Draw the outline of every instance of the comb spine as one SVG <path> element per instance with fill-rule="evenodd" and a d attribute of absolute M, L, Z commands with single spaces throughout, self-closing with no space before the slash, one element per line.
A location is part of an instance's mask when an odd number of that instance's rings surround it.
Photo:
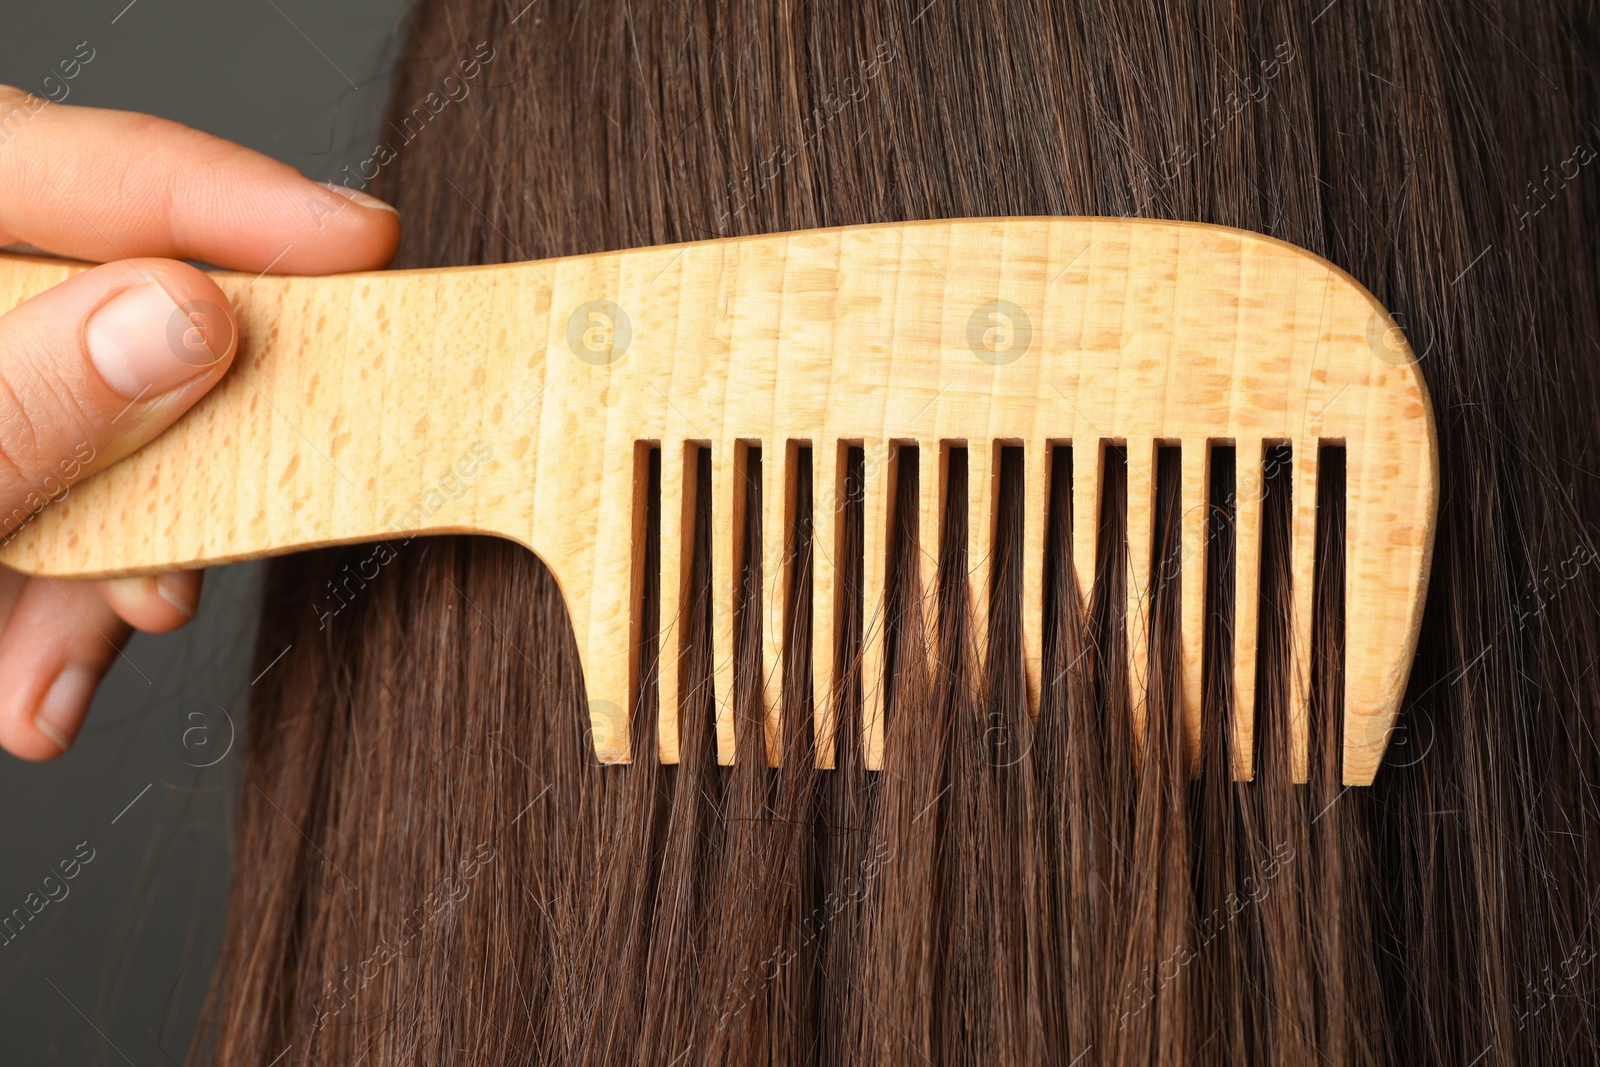
<path fill-rule="evenodd" d="M 1265 450 L 1261 439 L 1238 439 L 1236 446 L 1234 611 L 1232 673 L 1233 702 L 1232 743 L 1235 780 L 1249 781 L 1254 775 L 1256 673 L 1259 627 L 1260 572 Z"/>
<path fill-rule="evenodd" d="M 1191 776 L 1199 776 L 1201 755 L 1205 621 L 1206 617 L 1205 592 L 1208 553 L 1207 532 L 1210 447 L 1205 437 L 1181 441 L 1182 485 L 1181 576 L 1181 643 L 1183 667 L 1183 708 L 1186 746 Z"/>
<path fill-rule="evenodd" d="M 1293 483 L 1291 491 L 1293 514 L 1291 558 L 1292 652 L 1290 735 L 1293 780 L 1298 783 L 1307 782 L 1309 767 L 1309 713 L 1311 686 L 1313 609 L 1315 598 L 1315 548 L 1317 516 L 1319 442 L 1314 438 L 1303 438 L 1293 441 Z"/>

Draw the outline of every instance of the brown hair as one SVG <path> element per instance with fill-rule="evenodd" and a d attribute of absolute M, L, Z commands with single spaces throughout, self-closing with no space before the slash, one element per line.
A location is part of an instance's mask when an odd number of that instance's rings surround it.
<path fill-rule="evenodd" d="M 376 187 L 406 218 L 403 265 L 494 262 L 815 226 L 974 215 L 1131 215 L 1202 220 L 1266 232 L 1329 256 L 1397 312 L 1422 360 L 1439 422 L 1443 490 L 1429 604 L 1401 725 L 1373 788 L 1340 787 L 1342 454 L 1325 451 L 1319 501 L 1310 784 L 1291 783 L 1287 755 L 1288 478 L 1282 456 L 1268 457 L 1255 781 L 1231 781 L 1230 661 L 1208 659 L 1200 779 L 1185 768 L 1177 673 L 1179 523 L 1177 453 L 1160 460 L 1147 736 L 1133 737 L 1122 619 L 1122 470 L 1114 449 L 1102 501 L 1102 560 L 1086 613 L 1071 569 L 1070 484 L 1057 480 L 1049 529 L 1045 688 L 1037 721 L 1020 698 L 1018 454 L 1003 455 L 991 631 L 978 648 L 967 602 L 964 508 L 949 507 L 937 591 L 918 588 L 916 507 L 900 507 L 886 613 L 892 666 L 886 769 L 865 772 L 856 731 L 842 730 L 838 770 L 812 770 L 809 675 L 803 650 L 783 678 L 785 765 L 761 760 L 760 625 L 743 606 L 762 586 L 758 552 L 740 579 L 736 765 L 717 767 L 710 711 L 708 532 L 699 515 L 679 766 L 594 764 L 572 638 L 554 581 L 534 557 L 508 543 L 448 537 L 389 543 L 377 578 L 347 578 L 373 545 L 309 553 L 274 564 L 259 643 L 262 678 L 251 710 L 233 900 L 201 1061 L 266 1064 L 443 1062 L 686 1063 L 1298 1061 L 1484 1062 L 1594 1057 L 1594 885 L 1600 884 L 1594 544 L 1600 222 L 1592 160 L 1600 140 L 1600 28 L 1591 5 L 1526 0 L 1492 13 L 1473 3 L 1173 4 L 824 0 L 773 4 L 455 0 L 418 9 Z M 1213 650 L 1231 635 L 1233 455 L 1213 453 L 1207 624 Z M 853 454 L 844 569 L 856 603 L 838 640 L 847 659 L 861 639 L 860 454 Z M 404 120 L 487 45 L 481 78 L 429 124 Z M 810 501 L 802 476 L 793 638 L 806 640 Z M 649 684 L 634 717 L 634 752 L 654 752 L 655 702 Z M 328 618 L 311 605 L 335 588 L 341 610 Z M 757 453 L 746 493 L 763 492 Z M 959 451 L 949 499 L 962 501 Z M 840 691 L 859 701 L 859 670 Z"/>

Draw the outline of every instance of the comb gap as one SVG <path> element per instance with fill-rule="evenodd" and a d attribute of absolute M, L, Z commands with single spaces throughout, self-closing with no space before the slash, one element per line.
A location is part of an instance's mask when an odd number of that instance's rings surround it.
<path fill-rule="evenodd" d="M 1294 511 L 1292 495 L 1293 477 L 1293 450 L 1290 444 L 1274 443 L 1265 447 L 1262 476 L 1258 583 L 1251 598 L 1257 603 L 1255 673 L 1256 706 L 1252 711 L 1256 763 L 1261 766 L 1270 766 L 1289 780 L 1293 779 L 1295 663 L 1294 635 L 1293 566 Z"/>
<path fill-rule="evenodd" d="M 651 665 L 649 647 L 658 642 L 661 626 L 660 566 L 661 496 L 661 450 L 657 441 L 638 441 L 634 450 L 632 542 L 630 578 L 630 615 L 627 695 L 629 718 L 642 713 L 646 673 Z M 633 741 L 631 727 L 624 735 L 630 757 Z M 656 659 L 659 665 L 658 645 Z"/>

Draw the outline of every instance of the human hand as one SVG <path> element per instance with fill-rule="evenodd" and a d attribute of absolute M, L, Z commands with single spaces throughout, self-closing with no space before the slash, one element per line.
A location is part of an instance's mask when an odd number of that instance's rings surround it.
<path fill-rule="evenodd" d="M 204 272 L 177 260 L 191 259 L 240 271 L 315 274 L 382 268 L 394 254 L 401 227 L 393 209 L 366 195 L 311 182 L 289 167 L 235 144 L 151 116 L 55 104 L 0 86 L 0 246 L 24 245 L 58 255 L 101 263 L 0 315 L 0 543 L 65 494 L 75 482 L 129 454 L 170 426 L 223 376 L 234 357 L 238 326 L 226 298 Z M 201 571 L 84 582 L 31 578 L 0 566 L 0 746 L 20 758 L 49 760 L 66 750 L 78 733 L 95 689 L 134 628 L 161 633 L 182 626 L 197 610 Z"/>

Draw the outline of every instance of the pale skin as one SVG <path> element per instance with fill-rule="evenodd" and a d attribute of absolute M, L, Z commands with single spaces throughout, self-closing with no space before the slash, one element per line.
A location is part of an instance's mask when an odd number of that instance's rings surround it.
<path fill-rule="evenodd" d="M 71 485 L 141 446 L 177 420 L 225 375 L 236 347 L 237 327 L 222 291 L 185 259 L 252 273 L 320 274 L 383 268 L 399 241 L 400 221 L 393 209 L 363 194 L 331 189 L 251 150 L 167 121 L 138 114 L 55 104 L 0 85 L 0 247 L 21 246 L 101 264 L 0 315 L 0 539 L 69 491 Z M 202 573 L 193 571 L 91 582 L 31 578 L 0 566 L 0 747 L 25 760 L 50 760 L 69 748 L 82 725 L 95 689 L 134 629 L 160 634 L 183 626 L 198 607 Z"/>

